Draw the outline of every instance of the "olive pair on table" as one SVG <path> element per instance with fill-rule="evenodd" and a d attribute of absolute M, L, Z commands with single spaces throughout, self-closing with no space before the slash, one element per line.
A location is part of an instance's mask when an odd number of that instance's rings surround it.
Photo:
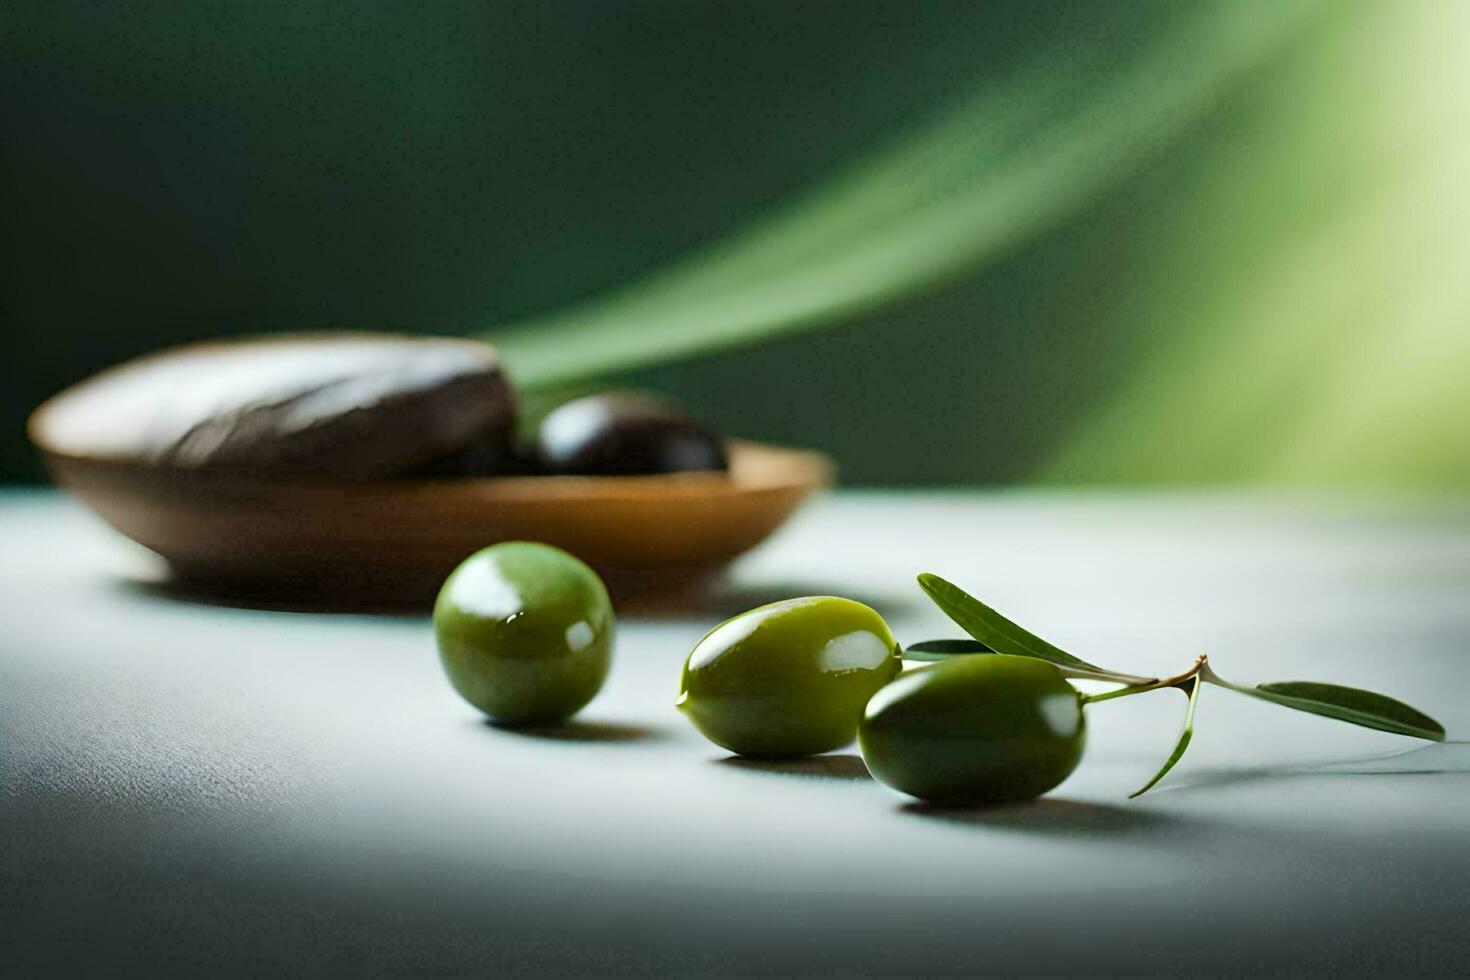
<path fill-rule="evenodd" d="M 678 703 L 707 738 L 739 754 L 792 757 L 836 748 L 857 737 L 869 770 L 877 779 L 918 798 L 941 803 L 989 803 L 1028 799 L 1059 785 L 1079 763 L 1085 743 L 1084 706 L 1161 690 L 1178 690 L 1189 698 L 1183 727 L 1164 765 L 1133 797 L 1147 792 L 1169 773 L 1190 745 L 1200 690 L 1210 684 L 1268 703 L 1385 732 L 1440 742 L 1447 736 L 1441 723 L 1408 704 L 1376 692 L 1313 681 L 1274 682 L 1248 687 L 1224 680 L 1201 655 L 1188 670 L 1169 677 L 1146 677 L 1109 669 L 1083 660 L 1040 638 L 943 578 L 926 573 L 918 577 L 921 588 L 970 638 L 920 642 L 901 651 L 878 613 L 850 600 L 822 597 L 789 600 L 750 611 L 719 626 L 701 639 L 684 666 Z M 1066 678 L 1117 684 L 1113 690 L 1083 696 Z M 937 662 L 900 674 L 900 657 Z"/>
<path fill-rule="evenodd" d="M 1085 737 L 1080 695 L 1050 663 L 1001 655 L 959 658 L 902 672 L 902 651 L 881 616 L 866 605 L 844 598 L 823 596 L 792 599 L 753 609 L 713 629 L 694 647 L 683 668 L 677 705 L 707 738 L 734 753 L 755 757 L 791 757 L 831 751 L 858 737 L 866 764 L 876 778 L 910 795 L 936 802 L 1001 802 L 1038 796 L 1066 779 L 1081 758 Z"/>

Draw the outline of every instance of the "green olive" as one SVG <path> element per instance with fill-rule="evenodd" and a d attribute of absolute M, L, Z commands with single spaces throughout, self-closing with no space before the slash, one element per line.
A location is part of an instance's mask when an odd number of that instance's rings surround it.
<path fill-rule="evenodd" d="M 872 775 L 901 792 L 935 803 L 994 803 L 1029 799 L 1051 790 L 1071 773 L 1084 753 L 1085 729 L 1080 695 L 1051 663 L 1026 657 L 974 654 L 911 670 L 875 694 L 868 703 L 858 733 L 863 757 Z"/>
<path fill-rule="evenodd" d="M 898 674 L 901 667 L 898 645 L 883 619 L 870 607 L 845 598 L 820 596 L 789 599 L 757 608 L 730 619 L 706 634 L 692 650 L 683 668 L 677 703 L 698 730 L 715 743 L 737 754 L 761 757 L 791 757 L 828 751 L 852 742 L 863 707 L 873 693 Z"/>
<path fill-rule="evenodd" d="M 506 542 L 482 550 L 465 560 L 447 579 L 434 606 L 434 625 L 441 661 L 453 687 L 465 699 L 496 722 L 511 725 L 557 722 L 572 715 L 596 695 L 609 672 L 615 620 L 603 581 L 586 564 L 562 550 L 540 543 Z"/>

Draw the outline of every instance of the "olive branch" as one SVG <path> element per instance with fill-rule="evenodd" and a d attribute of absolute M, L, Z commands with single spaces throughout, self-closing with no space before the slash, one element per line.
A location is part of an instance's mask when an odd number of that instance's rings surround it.
<path fill-rule="evenodd" d="M 914 644 L 903 650 L 906 660 L 937 661 L 968 655 L 1000 654 L 1040 659 L 1053 663 L 1066 678 L 1112 682 L 1122 686 L 1112 690 L 1081 697 L 1084 706 L 1158 690 L 1178 689 L 1189 697 L 1183 728 L 1165 765 L 1140 789 L 1129 795 L 1133 799 L 1157 785 L 1182 757 L 1192 740 L 1195 712 L 1202 686 L 1211 684 L 1273 704 L 1382 731 L 1434 741 L 1444 741 L 1445 731 L 1441 723 L 1403 702 L 1375 692 L 1319 682 L 1299 681 L 1267 683 L 1249 687 L 1229 682 L 1215 673 L 1206 655 L 1200 655 L 1190 669 L 1171 677 L 1151 678 L 1101 667 L 1076 657 L 1023 628 L 952 583 L 928 572 L 917 577 L 921 587 L 944 613 L 969 635 L 969 639 L 930 640 Z"/>

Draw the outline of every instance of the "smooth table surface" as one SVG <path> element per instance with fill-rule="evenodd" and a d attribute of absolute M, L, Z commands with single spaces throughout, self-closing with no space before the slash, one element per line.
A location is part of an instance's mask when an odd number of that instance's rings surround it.
<path fill-rule="evenodd" d="M 1128 801 L 1171 750 L 1184 700 L 1168 692 L 1090 707 L 1090 751 L 1075 775 L 1043 801 L 1000 809 L 948 810 L 918 806 L 868 778 L 855 749 L 784 765 L 734 760 L 689 729 L 672 705 L 680 662 L 699 635 L 730 612 L 787 595 L 840 592 L 876 605 L 902 642 L 957 634 L 912 584 L 917 571 L 941 572 L 1058 644 L 1096 662 L 1143 673 L 1183 670 L 1203 650 L 1223 676 L 1241 682 L 1316 679 L 1383 690 L 1440 718 L 1453 740 L 1470 737 L 1470 500 L 1081 494 L 841 495 L 808 506 L 787 530 L 739 563 L 725 588 L 696 604 L 622 610 L 611 680 L 574 725 L 526 734 L 485 726 L 443 681 L 426 616 L 235 609 L 156 587 L 157 564 L 62 497 L 11 491 L 0 498 L 0 945 L 12 976 L 48 970 L 244 973 L 984 973 L 1463 972 L 1470 968 L 1470 782 L 1464 744 L 1446 744 L 1385 764 L 1361 762 L 1423 745 L 1205 689 L 1192 750 L 1159 790 Z"/>

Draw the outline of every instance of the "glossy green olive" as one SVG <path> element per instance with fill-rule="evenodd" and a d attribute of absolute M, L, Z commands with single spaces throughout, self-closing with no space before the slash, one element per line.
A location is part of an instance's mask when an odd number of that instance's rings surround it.
<path fill-rule="evenodd" d="M 852 742 L 862 709 L 870 697 L 901 670 L 898 644 L 879 614 L 866 605 L 844 598 L 822 596 L 791 599 L 756 608 L 733 618 L 705 634 L 690 654 L 682 670 L 678 706 L 705 737 L 734 753 L 758 757 L 791 757 L 828 751 Z"/>
<path fill-rule="evenodd" d="M 924 800 L 939 803 L 995 803 L 1028 799 L 1051 790 L 1074 770 L 1084 751 L 1085 727 L 1080 696 L 1052 664 L 1027 657 L 976 654 L 913 669 L 879 691 L 867 704 L 858 732 L 863 757 L 872 775 L 889 786 Z"/>
<path fill-rule="evenodd" d="M 545 544 L 510 541 L 483 549 L 464 561 L 445 581 L 434 608 L 434 625 L 441 662 L 452 685 L 462 697 L 498 723 L 513 725 L 557 722 L 574 714 L 598 692 L 609 670 L 614 631 L 614 618 L 608 593 L 595 572 L 572 555 Z"/>

